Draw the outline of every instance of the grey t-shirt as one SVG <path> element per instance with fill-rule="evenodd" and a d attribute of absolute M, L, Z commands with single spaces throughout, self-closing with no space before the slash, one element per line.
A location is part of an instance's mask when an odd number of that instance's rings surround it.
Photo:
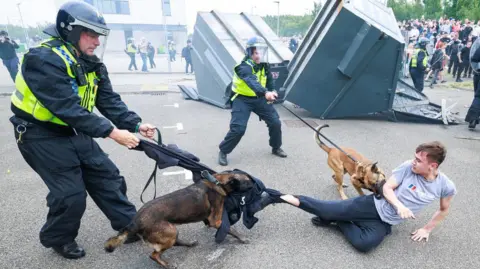
<path fill-rule="evenodd" d="M 413 173 L 412 168 L 412 161 L 406 161 L 391 172 L 399 185 L 394 191 L 395 194 L 400 202 L 410 209 L 414 215 L 421 211 L 423 208 L 431 203 L 436 199 L 447 197 L 456 194 L 456 188 L 453 182 L 444 174 L 439 171 L 437 178 L 432 181 L 428 181 L 420 175 Z M 387 200 L 382 198 L 383 199 L 374 199 L 376 208 L 379 215 L 383 221 L 392 225 L 396 225 L 402 222 L 403 220 L 397 213 L 396 209 Z"/>

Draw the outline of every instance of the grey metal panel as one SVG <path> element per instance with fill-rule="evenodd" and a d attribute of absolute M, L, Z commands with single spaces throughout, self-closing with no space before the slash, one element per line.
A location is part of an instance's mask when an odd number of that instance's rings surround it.
<path fill-rule="evenodd" d="M 388 110 L 394 96 L 396 70 L 400 65 L 399 60 L 404 45 L 402 41 L 392 38 L 376 27 L 369 18 L 352 12 L 356 7 L 352 1 L 329 0 L 317 16 L 299 50 L 295 55 L 289 66 L 290 75 L 285 84 L 286 91 L 286 99 L 306 109 L 316 116 L 324 118 L 335 118 L 371 115 L 376 112 Z M 378 3 L 365 0 L 361 0 L 364 4 L 378 5 Z M 381 8 L 377 12 L 387 12 Z"/>
<path fill-rule="evenodd" d="M 199 97 L 202 100 L 217 106 L 224 108 L 228 107 L 226 104 L 228 97 L 227 92 L 227 88 L 231 83 L 233 75 L 233 68 L 243 59 L 246 41 L 253 36 L 262 36 L 266 41 L 269 48 L 269 62 L 273 64 L 277 64 L 290 61 L 293 55 L 263 20 L 260 16 L 254 16 L 243 13 L 238 14 L 228 13 L 221 13 L 217 11 L 209 12 L 198 12 L 192 40 L 193 53 L 192 54 L 192 63 L 194 67 Z"/>
<path fill-rule="evenodd" d="M 296 104 L 318 117 L 329 118 L 361 117 L 386 114 L 397 120 L 402 119 L 410 121 L 439 123 L 443 122 L 439 115 L 443 113 L 441 106 L 431 103 L 426 96 L 399 79 L 399 72 L 402 68 L 402 54 L 406 45 L 392 10 L 374 0 L 328 0 L 315 19 L 298 50 L 288 67 L 289 75 L 284 85 L 286 89 L 286 100 Z M 450 124 L 457 122 L 448 112 L 444 111 Z"/>

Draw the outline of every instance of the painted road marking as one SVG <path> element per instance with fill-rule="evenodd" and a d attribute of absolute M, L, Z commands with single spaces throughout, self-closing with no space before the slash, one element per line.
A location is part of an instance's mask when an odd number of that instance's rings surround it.
<path fill-rule="evenodd" d="M 166 107 L 172 107 L 179 108 L 179 104 L 177 103 L 172 104 L 174 105 L 163 105 Z"/>
<path fill-rule="evenodd" d="M 175 128 L 180 131 L 181 130 L 183 130 L 183 125 L 182 123 L 178 123 L 174 126 L 165 126 L 162 128 L 167 129 L 173 129 Z"/>
<path fill-rule="evenodd" d="M 193 178 L 193 173 L 189 170 L 183 169 L 185 170 L 180 171 L 164 172 L 161 174 L 165 176 L 176 175 L 185 174 L 185 179 L 190 180 L 194 179 Z"/>

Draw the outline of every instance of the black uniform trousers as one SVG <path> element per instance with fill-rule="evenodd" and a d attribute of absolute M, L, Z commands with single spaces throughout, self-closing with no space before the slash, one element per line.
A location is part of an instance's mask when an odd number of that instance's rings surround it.
<path fill-rule="evenodd" d="M 452 54 L 448 65 L 448 72 L 450 75 L 451 71 L 453 65 L 453 76 L 455 77 L 457 73 L 458 70 L 459 72 L 460 64 L 459 59 L 457 54 Z"/>
<path fill-rule="evenodd" d="M 474 79 L 473 77 L 474 83 L 474 98 L 470 107 L 467 113 L 465 120 L 466 122 L 470 122 L 474 120 L 477 120 L 477 124 L 480 117 L 480 73 L 474 73 Z"/>
<path fill-rule="evenodd" d="M 419 69 L 410 67 L 409 71 L 415 88 L 419 91 L 422 92 L 424 88 L 424 76 L 425 72 L 420 70 Z"/>
<path fill-rule="evenodd" d="M 42 179 L 50 191 L 46 198 L 49 209 L 45 223 L 40 232 L 40 243 L 46 247 L 61 246 L 74 240 L 77 236 L 82 216 L 86 208 L 87 191 L 96 204 L 111 222 L 111 227 L 115 230 L 120 231 L 128 226 L 136 213 L 136 208 L 128 199 L 126 194 L 127 190 L 126 184 L 117 167 L 102 150 L 92 138 L 84 134 L 80 133 L 69 136 L 60 135 L 34 124 L 27 124 L 27 130 L 22 136 L 18 147 L 24 159 L 29 165 Z M 11 120 L 16 129 L 18 123 L 25 122 L 14 116 Z M 15 135 L 17 140 L 19 136 L 16 130 Z"/>
<path fill-rule="evenodd" d="M 281 147 L 282 143 L 281 123 L 277 112 L 272 104 L 268 104 L 265 97 L 249 97 L 238 95 L 232 102 L 230 129 L 223 141 L 220 143 L 219 148 L 223 153 L 230 154 L 240 141 L 246 130 L 248 121 L 252 111 L 259 116 L 268 126 L 270 139 L 269 144 L 273 149 L 277 149 Z"/>

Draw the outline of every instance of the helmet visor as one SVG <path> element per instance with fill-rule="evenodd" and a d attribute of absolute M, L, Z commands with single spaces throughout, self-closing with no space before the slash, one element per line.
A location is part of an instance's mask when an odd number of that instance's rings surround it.
<path fill-rule="evenodd" d="M 267 63 L 268 61 L 268 47 L 266 46 L 257 46 L 254 51 L 252 57 L 255 62 L 260 62 Z"/>

